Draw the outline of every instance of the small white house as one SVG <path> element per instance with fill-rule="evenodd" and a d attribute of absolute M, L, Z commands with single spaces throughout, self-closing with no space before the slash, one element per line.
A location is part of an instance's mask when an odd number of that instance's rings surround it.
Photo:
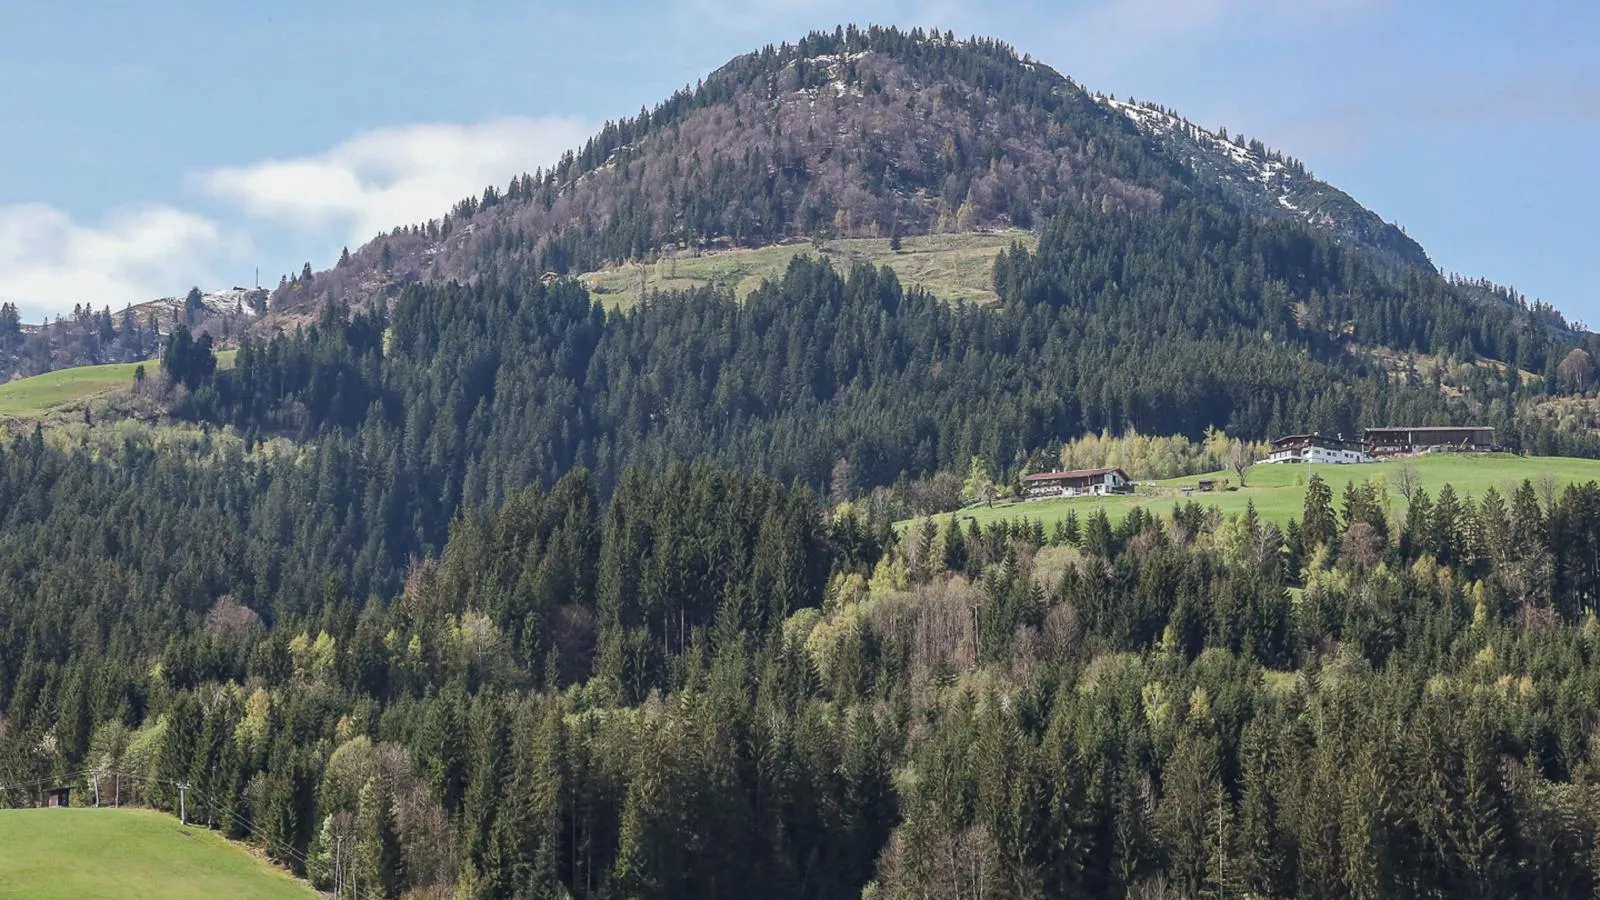
<path fill-rule="evenodd" d="M 1125 472 L 1119 468 L 1101 468 L 1054 472 L 1038 473 L 1022 477 L 1022 485 L 1025 499 L 1030 500 L 1082 496 L 1096 496 L 1133 493 L 1133 485 Z"/>
<path fill-rule="evenodd" d="M 1325 436 L 1318 434 L 1304 434 L 1280 437 L 1271 442 L 1271 453 L 1264 463 L 1323 463 L 1344 464 L 1370 462 L 1372 458 L 1365 443 L 1336 436 Z"/>

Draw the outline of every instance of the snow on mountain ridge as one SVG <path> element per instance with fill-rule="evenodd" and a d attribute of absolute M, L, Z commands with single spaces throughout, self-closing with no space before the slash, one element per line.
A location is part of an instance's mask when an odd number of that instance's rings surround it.
<path fill-rule="evenodd" d="M 1162 150 L 1204 178 L 1213 180 L 1235 201 L 1261 215 L 1303 222 L 1369 248 L 1399 267 L 1414 266 L 1434 269 L 1424 250 L 1395 225 L 1390 224 L 1340 190 L 1313 177 L 1300 162 L 1268 149 L 1259 140 L 1246 143 L 1241 135 L 1229 140 L 1226 130 L 1213 132 L 1161 107 L 1094 94 L 1094 100 L 1126 117 L 1138 130 L 1156 141 Z"/>
<path fill-rule="evenodd" d="M 1276 184 L 1283 188 L 1293 175 L 1283 162 L 1268 156 L 1261 156 L 1251 150 L 1175 114 L 1152 106 L 1146 106 L 1102 96 L 1097 98 L 1100 102 L 1125 114 L 1146 132 L 1156 135 L 1170 135 L 1178 133 L 1216 153 L 1220 153 L 1240 169 L 1246 180 L 1255 180 L 1269 188 Z M 1303 211 L 1289 200 L 1289 193 L 1285 190 L 1277 194 L 1277 201 L 1286 209 L 1297 212 Z M 1312 221 L 1315 217 L 1308 212 L 1305 219 Z"/>

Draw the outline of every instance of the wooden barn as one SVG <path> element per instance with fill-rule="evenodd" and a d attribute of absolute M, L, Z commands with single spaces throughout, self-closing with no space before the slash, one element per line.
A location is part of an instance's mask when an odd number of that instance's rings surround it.
<path fill-rule="evenodd" d="M 1369 452 L 1376 456 L 1426 452 L 1436 450 L 1486 452 L 1495 449 L 1494 428 L 1485 426 L 1422 426 L 1418 427 L 1374 427 L 1365 429 L 1365 437 Z"/>
<path fill-rule="evenodd" d="M 1099 468 L 1040 473 L 1024 476 L 1022 482 L 1024 497 L 1029 500 L 1059 497 L 1092 496 L 1132 493 L 1133 486 L 1126 473 L 1119 468 Z"/>

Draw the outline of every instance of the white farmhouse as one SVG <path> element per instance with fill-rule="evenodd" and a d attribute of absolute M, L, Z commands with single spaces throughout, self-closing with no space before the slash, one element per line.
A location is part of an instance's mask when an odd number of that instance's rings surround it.
<path fill-rule="evenodd" d="M 1126 473 L 1119 468 L 1100 468 L 1039 473 L 1023 476 L 1022 483 L 1025 499 L 1029 500 L 1059 497 L 1090 496 L 1132 493 L 1133 486 Z"/>
<path fill-rule="evenodd" d="M 1264 463 L 1328 463 L 1341 464 L 1370 462 L 1372 458 L 1365 443 L 1346 439 L 1341 436 L 1325 436 L 1318 434 L 1302 434 L 1281 437 L 1271 441 L 1271 453 Z"/>

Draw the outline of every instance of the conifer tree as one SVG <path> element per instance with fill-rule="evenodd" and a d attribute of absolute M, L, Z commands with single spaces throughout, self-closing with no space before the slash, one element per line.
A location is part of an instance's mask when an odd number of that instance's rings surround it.
<path fill-rule="evenodd" d="M 386 898 L 399 898 L 405 885 L 405 867 L 401 849 L 393 795 L 378 777 L 374 777 L 361 788 L 354 869 L 357 883 L 362 890 Z"/>
<path fill-rule="evenodd" d="M 1336 535 L 1336 522 L 1333 511 L 1331 490 L 1318 474 L 1312 473 L 1307 482 L 1300 527 L 1302 544 L 1306 551 L 1310 552 L 1333 541 Z"/>

